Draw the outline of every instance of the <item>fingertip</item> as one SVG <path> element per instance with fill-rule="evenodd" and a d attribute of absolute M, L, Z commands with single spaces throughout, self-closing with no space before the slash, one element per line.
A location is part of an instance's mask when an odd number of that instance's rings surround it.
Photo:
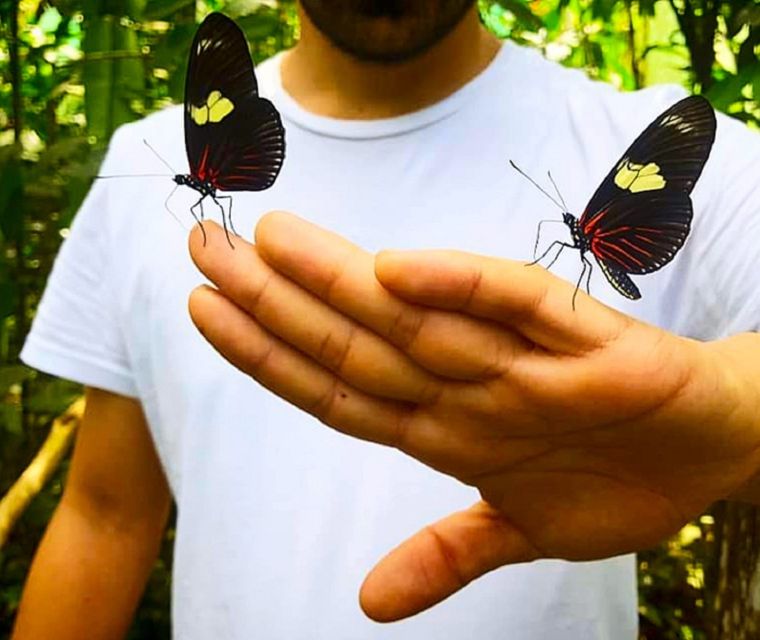
<path fill-rule="evenodd" d="M 382 577 L 382 569 L 380 569 L 381 574 L 378 579 L 378 565 L 369 573 L 362 584 L 359 594 L 359 605 L 365 615 L 372 620 L 379 623 L 385 623 L 397 621 L 409 615 L 401 613 L 404 604 L 399 601 L 398 592 L 394 593 L 389 587 L 387 579 Z"/>
<path fill-rule="evenodd" d="M 270 237 L 277 237 L 283 232 L 287 233 L 288 229 L 293 225 L 301 221 L 299 217 L 286 211 L 278 210 L 273 210 L 266 213 L 261 217 L 256 225 L 254 232 L 254 236 L 256 244 L 266 243 Z"/>
<path fill-rule="evenodd" d="M 445 308 L 452 307 L 452 298 L 460 295 L 472 278 L 472 272 L 467 270 L 460 254 L 454 251 L 436 250 L 395 251 L 381 251 L 377 254 L 375 262 L 375 275 L 379 282 L 387 289 L 411 302 L 436 306 L 440 304 Z"/>
<path fill-rule="evenodd" d="M 375 276 L 382 285 L 388 289 L 395 290 L 405 290 L 409 286 L 413 276 L 419 275 L 419 269 L 421 265 L 421 261 L 425 259 L 427 252 L 403 250 L 383 250 L 375 255 Z"/>
<path fill-rule="evenodd" d="M 208 315 L 215 301 L 215 298 L 218 294 L 217 290 L 208 285 L 204 284 L 192 290 L 188 298 L 188 311 L 193 322 L 200 331 L 201 331 L 204 320 Z"/>
<path fill-rule="evenodd" d="M 201 223 L 199 222 L 193 225 L 188 238 L 188 246 L 191 257 L 196 265 L 200 268 L 201 264 L 208 258 L 210 252 L 206 249 L 215 249 L 220 241 L 224 242 L 228 247 L 222 228 L 214 222 L 209 220 L 206 220 Z"/>

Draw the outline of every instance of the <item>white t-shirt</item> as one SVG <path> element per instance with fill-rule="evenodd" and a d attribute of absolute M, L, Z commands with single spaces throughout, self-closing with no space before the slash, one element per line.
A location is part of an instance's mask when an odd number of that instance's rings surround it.
<path fill-rule="evenodd" d="M 477 501 L 476 492 L 393 450 L 338 435 L 273 395 L 225 362 L 196 331 L 187 315 L 187 294 L 202 280 L 188 256 L 185 232 L 163 207 L 173 185 L 169 179 L 139 178 L 96 182 L 61 250 L 22 357 L 32 367 L 141 400 L 178 507 L 173 588 L 174 636 L 183 640 L 234 639 L 362 640 L 387 639 L 634 640 L 637 626 L 634 556 L 589 563 L 538 562 L 496 570 L 429 611 L 400 623 L 379 626 L 362 616 L 356 597 L 363 576 L 385 552 L 426 524 Z M 288 152 L 280 178 L 268 192 L 233 194 L 235 227 L 248 237 L 262 212 L 287 209 L 337 232 L 368 249 L 446 247 L 524 260 L 531 256 L 538 220 L 562 217 L 541 194 L 507 165 L 511 158 L 541 182 L 550 168 L 572 212 L 579 214 L 601 179 L 645 124 L 684 94 L 680 89 L 661 87 L 624 95 L 507 42 L 489 67 L 465 87 L 436 105 L 402 117 L 373 121 L 343 121 L 307 114 L 280 86 L 278 57 L 258 67 L 261 93 L 270 96 L 283 114 Z M 755 274 L 760 262 L 759 137 L 721 116 L 713 154 L 694 193 L 695 213 L 692 235 L 674 262 L 653 275 L 636 278 L 644 299 L 632 303 L 618 295 L 595 268 L 591 293 L 621 310 L 674 331 L 706 339 L 758 327 L 760 292 Z M 120 129 L 114 136 L 102 173 L 123 174 L 161 171 L 162 167 L 142 143 L 144 137 L 180 171 L 186 170 L 180 108 L 172 108 Z M 582 266 L 577 252 L 566 250 L 552 271 L 575 282 Z M 189 208 L 198 194 L 182 187 L 168 204 L 190 226 Z M 542 243 L 567 233 L 562 225 L 548 225 Z"/>

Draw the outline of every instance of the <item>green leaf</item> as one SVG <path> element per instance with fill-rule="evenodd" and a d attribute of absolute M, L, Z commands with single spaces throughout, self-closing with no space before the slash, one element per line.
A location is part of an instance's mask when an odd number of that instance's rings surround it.
<path fill-rule="evenodd" d="M 37 24 L 42 30 L 44 32 L 48 34 L 55 33 L 58 29 L 62 21 L 62 17 L 58 10 L 54 7 L 49 7 L 44 10 L 37 23 Z"/>
<path fill-rule="evenodd" d="M 19 436 L 23 434 L 23 414 L 21 406 L 4 403 L 0 403 L 0 424 L 5 432 L 15 436 Z"/>
<path fill-rule="evenodd" d="M 514 15 L 523 28 L 527 28 L 531 30 L 537 30 L 543 26 L 543 22 L 538 16 L 534 15 L 528 6 L 520 0 L 495 0 L 499 5 Z"/>
<path fill-rule="evenodd" d="M 592 15 L 596 18 L 600 18 L 606 22 L 610 21 L 616 0 L 593 0 L 592 5 Z"/>
<path fill-rule="evenodd" d="M 641 16 L 654 17 L 655 15 L 655 4 L 657 0 L 639 0 L 639 13 Z"/>
<path fill-rule="evenodd" d="M 57 415 L 63 411 L 77 396 L 81 394 L 81 385 L 66 380 L 58 379 L 51 379 L 32 392 L 26 399 L 26 410 L 37 413 Z"/>
<path fill-rule="evenodd" d="M 27 380 L 31 379 L 35 374 L 34 370 L 24 365 L 6 365 L 0 367 L 0 396 L 4 396 L 13 384 L 20 384 Z"/>
<path fill-rule="evenodd" d="M 143 16 L 145 20 L 152 20 L 171 19 L 176 14 L 182 11 L 188 7 L 195 4 L 195 0 L 151 0 L 145 11 Z"/>
<path fill-rule="evenodd" d="M 743 88 L 749 84 L 757 87 L 757 77 L 760 72 L 760 61 L 743 69 L 736 75 L 728 75 L 711 86 L 706 95 L 714 107 L 722 111 L 726 111 L 731 105 L 738 101 L 744 100 L 742 93 Z"/>

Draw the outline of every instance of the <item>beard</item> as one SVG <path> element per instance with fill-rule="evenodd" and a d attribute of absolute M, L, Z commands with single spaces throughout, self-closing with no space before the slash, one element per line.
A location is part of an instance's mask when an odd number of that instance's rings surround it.
<path fill-rule="evenodd" d="M 476 0 L 301 0 L 302 7 L 308 17 L 321 32 L 341 50 L 361 60 L 382 63 L 400 63 L 420 55 L 450 33 L 474 4 Z"/>

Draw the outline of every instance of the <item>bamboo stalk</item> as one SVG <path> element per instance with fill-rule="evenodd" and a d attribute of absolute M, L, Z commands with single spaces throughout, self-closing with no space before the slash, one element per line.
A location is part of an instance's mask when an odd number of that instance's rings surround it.
<path fill-rule="evenodd" d="M 14 135 L 14 144 L 21 145 L 22 121 L 22 95 L 20 62 L 19 43 L 19 2 L 15 1 L 11 3 L 11 7 L 9 24 L 10 30 L 8 46 L 9 48 L 9 62 L 11 81 L 11 88 L 12 94 L 11 105 Z"/>
<path fill-rule="evenodd" d="M 75 433 L 84 413 L 85 401 L 83 396 L 75 401 L 59 416 L 54 420 L 49 434 L 32 461 L 0 501 L 0 549 L 4 546 L 15 524 L 28 506 L 41 490 L 53 474 L 71 445 Z"/>

